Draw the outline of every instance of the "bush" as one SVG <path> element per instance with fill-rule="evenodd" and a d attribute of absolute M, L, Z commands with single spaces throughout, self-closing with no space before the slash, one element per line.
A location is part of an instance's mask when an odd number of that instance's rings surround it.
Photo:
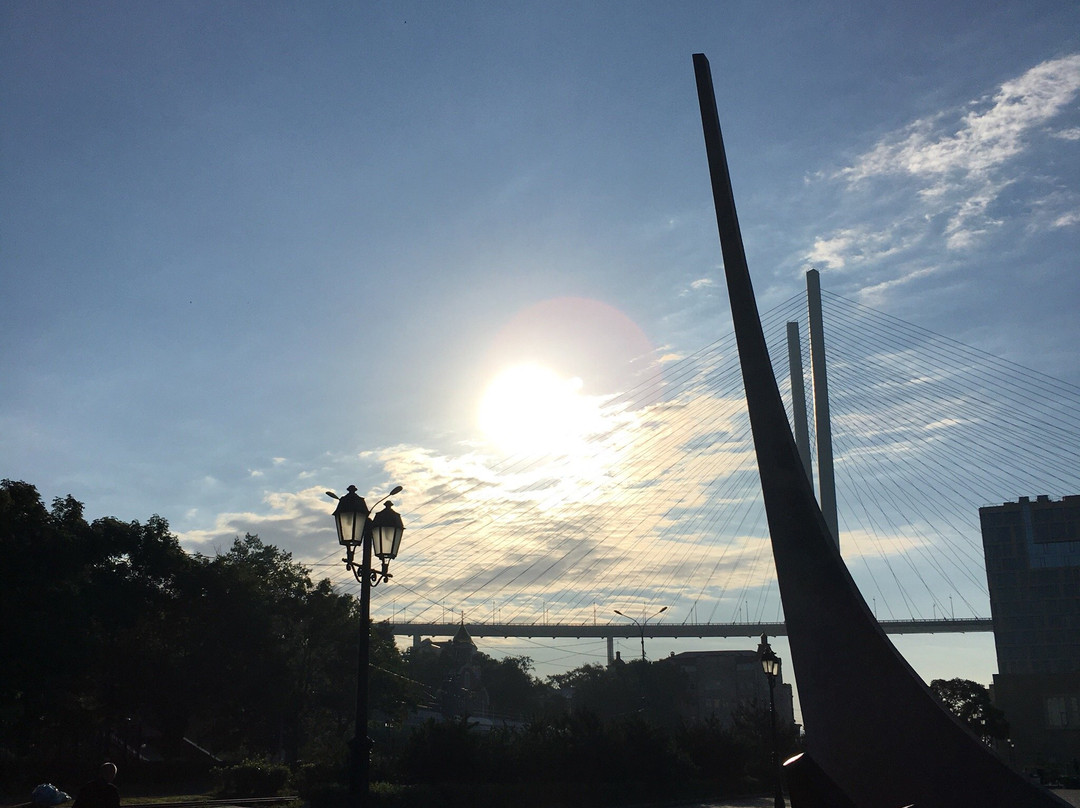
<path fill-rule="evenodd" d="M 286 766 L 264 760 L 248 759 L 234 765 L 212 769 L 216 784 L 215 792 L 224 797 L 241 797 L 272 796 L 280 794 L 288 782 L 290 772 Z"/>
<path fill-rule="evenodd" d="M 349 803 L 348 787 L 343 783 L 331 781 L 319 784 L 312 784 L 299 792 L 302 799 L 308 804 L 309 808 L 345 808 Z"/>

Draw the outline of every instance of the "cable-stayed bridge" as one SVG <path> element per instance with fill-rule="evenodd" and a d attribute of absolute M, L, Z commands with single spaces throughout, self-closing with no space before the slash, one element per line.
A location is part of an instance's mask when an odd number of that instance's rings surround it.
<path fill-rule="evenodd" d="M 783 633 L 783 622 L 733 334 L 687 356 L 651 357 L 631 388 L 617 397 L 582 398 L 588 428 L 544 454 L 501 456 L 473 448 L 449 455 L 420 450 L 387 460 L 389 474 L 407 490 L 401 505 L 409 529 L 391 583 L 374 598 L 373 619 L 390 621 L 398 634 L 447 634 L 463 622 L 475 636 L 638 638 L 640 627 L 614 614 L 615 609 L 648 620 L 646 636 L 747 636 Z M 843 555 L 865 598 L 885 627 L 901 632 L 985 631 L 991 628 L 977 508 L 1034 495 L 1062 496 L 1080 491 L 1080 389 L 836 295 L 822 292 L 839 538 Z M 761 315 L 775 372 L 791 414 L 786 325 L 795 321 L 806 334 L 806 298 L 800 293 Z M 807 388 L 811 388 L 809 345 L 801 346 Z"/>

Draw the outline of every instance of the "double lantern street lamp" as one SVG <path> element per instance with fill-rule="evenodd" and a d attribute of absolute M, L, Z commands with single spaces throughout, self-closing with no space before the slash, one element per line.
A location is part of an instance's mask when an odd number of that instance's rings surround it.
<path fill-rule="evenodd" d="M 346 550 L 345 565 L 360 584 L 360 620 L 358 666 L 356 689 L 355 735 L 350 744 L 350 795 L 353 806 L 363 806 L 367 800 L 369 777 L 370 753 L 373 743 L 367 734 L 370 609 L 370 588 L 390 579 L 389 563 L 397 556 L 404 528 L 401 517 L 392 508 L 392 502 L 387 501 L 382 510 L 369 519 L 370 511 L 363 497 L 359 496 L 355 486 L 349 485 L 347 494 L 341 497 L 327 490 L 327 495 L 339 501 L 334 513 L 339 542 Z M 390 493 L 374 503 L 376 505 L 401 491 L 402 486 L 396 486 Z M 380 559 L 381 569 L 372 568 L 372 554 Z M 358 547 L 361 551 L 360 563 L 355 562 L 355 554 Z"/>
<path fill-rule="evenodd" d="M 641 641 L 641 655 L 642 661 L 646 661 L 645 644 L 645 631 L 649 620 L 656 617 L 668 609 L 667 605 L 658 610 L 655 614 L 647 617 L 643 615 L 643 619 L 640 621 L 633 617 L 615 609 L 614 613 L 631 621 L 639 628 Z"/>
<path fill-rule="evenodd" d="M 774 808 L 785 808 L 785 803 L 783 795 L 779 757 L 779 746 L 777 732 L 775 705 L 775 685 L 781 670 L 781 660 L 773 651 L 767 640 L 766 635 L 762 635 L 760 660 L 765 674 L 768 680 L 770 701 L 770 714 L 772 741 L 772 760 L 775 778 L 775 785 Z"/>

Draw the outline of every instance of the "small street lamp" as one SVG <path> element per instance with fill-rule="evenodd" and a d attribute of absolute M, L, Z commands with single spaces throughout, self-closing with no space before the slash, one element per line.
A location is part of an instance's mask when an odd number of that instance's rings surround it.
<path fill-rule="evenodd" d="M 643 615 L 643 619 L 640 621 L 618 610 L 614 610 L 614 613 L 631 621 L 639 628 L 641 640 L 641 655 L 642 661 L 646 661 L 645 644 L 645 629 L 649 620 L 666 611 L 668 607 L 664 606 L 658 610 L 655 614 L 647 617 Z"/>
<path fill-rule="evenodd" d="M 785 803 L 783 795 L 779 754 L 779 746 L 776 722 L 775 699 L 774 695 L 776 680 L 781 670 L 781 660 L 773 651 L 767 640 L 767 636 L 763 634 L 761 638 L 761 645 L 759 649 L 762 668 L 768 680 L 770 700 L 770 716 L 772 740 L 772 759 L 775 776 L 775 787 L 774 808 L 785 808 Z"/>
<path fill-rule="evenodd" d="M 350 802 L 358 808 L 367 802 L 372 741 L 367 735 L 369 650 L 370 644 L 370 588 L 390 579 L 389 563 L 397 556 L 404 528 L 400 515 L 393 511 L 391 502 L 387 501 L 383 509 L 372 518 L 364 498 L 359 496 L 355 486 L 349 485 L 347 494 L 341 497 L 327 490 L 327 495 L 339 501 L 334 513 L 339 542 L 346 550 L 345 565 L 361 585 L 360 602 L 361 607 L 355 717 L 355 734 L 350 744 Z M 403 487 L 397 486 L 374 505 L 400 492 Z M 372 569 L 372 554 L 380 559 L 382 570 Z M 359 547 L 362 559 L 356 563 L 355 552 Z"/>

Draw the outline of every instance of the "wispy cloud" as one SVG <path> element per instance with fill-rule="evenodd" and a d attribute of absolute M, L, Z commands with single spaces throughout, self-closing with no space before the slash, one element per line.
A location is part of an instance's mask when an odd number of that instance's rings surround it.
<path fill-rule="evenodd" d="M 902 275 L 871 285 L 863 287 L 858 294 L 859 301 L 866 305 L 875 306 L 883 305 L 889 294 L 897 288 L 926 277 L 935 274 L 936 269 L 931 267 L 921 267 L 909 271 Z"/>
<path fill-rule="evenodd" d="M 293 553 L 298 557 L 312 559 L 330 551 L 336 540 L 328 516 L 327 500 L 323 488 L 314 487 L 294 492 L 267 492 L 262 499 L 265 508 L 257 511 L 218 513 L 212 528 L 182 532 L 179 537 L 187 548 L 201 552 L 227 550 L 233 539 L 247 533 L 258 534 L 265 541 Z"/>
<path fill-rule="evenodd" d="M 1080 88 L 1080 53 L 1063 58 L 1044 62 L 1015 79 L 1004 83 L 989 102 L 972 102 L 972 109 L 954 123 L 947 114 L 915 121 L 899 134 L 887 138 L 839 174 L 851 182 L 857 182 L 878 176 L 904 174 L 927 178 L 934 182 L 951 175 L 969 177 L 985 175 L 1022 151 L 1028 135 L 1057 115 L 1075 98 Z M 926 190 L 935 191 L 935 185 L 930 185 Z"/>
<path fill-rule="evenodd" d="M 711 574 L 744 590 L 768 585 L 774 579 L 763 518 L 719 518 L 717 512 L 739 513 L 756 498 L 752 447 L 740 399 L 699 390 L 696 395 L 678 394 L 668 399 L 637 404 L 609 404 L 604 413 L 606 428 L 575 451 L 539 457 L 499 456 L 479 446 L 464 445 L 456 453 L 405 444 L 366 453 L 361 459 L 381 469 L 385 479 L 405 486 L 398 508 L 409 517 L 404 552 L 396 564 L 402 581 L 408 581 L 410 615 L 438 616 L 443 608 L 474 610 L 494 598 L 512 598 L 513 606 L 502 609 L 504 618 L 535 619 L 542 608 L 561 611 L 563 619 L 583 618 L 596 601 L 623 608 L 647 601 L 671 581 L 695 581 L 702 591 L 693 603 L 716 605 L 737 596 L 705 585 Z M 262 508 L 219 515 L 211 528 L 184 533 L 181 538 L 191 550 L 226 550 L 234 537 L 254 532 L 347 586 L 352 580 L 342 572 L 322 485 L 294 492 L 280 491 L 264 494 Z M 731 497 L 730 481 L 739 481 L 741 493 Z"/>
<path fill-rule="evenodd" d="M 533 621 L 546 612 L 551 619 L 586 622 L 598 603 L 608 616 L 613 608 L 669 605 L 671 617 L 730 620 L 752 600 L 776 618 L 776 585 L 752 442 L 737 374 L 726 372 L 735 359 L 722 349 L 716 352 L 717 367 L 697 359 L 679 365 L 677 373 L 662 365 L 662 376 L 686 376 L 687 384 L 642 401 L 610 402 L 604 412 L 606 428 L 572 452 L 537 457 L 496 455 L 479 445 L 462 445 L 454 452 L 413 445 L 393 446 L 365 453 L 362 458 L 383 479 L 405 487 L 397 508 L 407 516 L 407 533 L 383 609 L 406 608 L 411 618 L 439 620 L 451 613 L 490 614 L 496 601 L 501 620 Z M 342 569 L 329 518 L 331 504 L 317 485 L 295 492 L 268 493 L 260 510 L 220 515 L 212 529 L 184 535 L 187 546 L 226 549 L 234 536 L 252 532 L 289 551 L 346 587 L 353 581 Z M 922 548 L 920 534 L 900 532 L 890 537 L 862 537 L 845 551 L 876 565 L 888 557 Z M 874 445 L 857 450 L 864 458 L 880 444 L 886 460 L 919 453 L 921 447 L 893 435 L 869 435 L 860 419 L 837 414 L 836 422 Z"/>
<path fill-rule="evenodd" d="M 1075 210 L 1062 214 L 1054 219 L 1051 226 L 1055 228 L 1070 227 L 1080 224 L 1080 210 Z"/>
<path fill-rule="evenodd" d="M 825 265 L 837 270 L 852 266 L 882 261 L 903 251 L 910 246 L 910 238 L 905 238 L 894 229 L 874 230 L 861 226 L 838 230 L 828 237 L 818 237 L 806 258 L 814 265 Z"/>
<path fill-rule="evenodd" d="M 862 220 L 816 237 L 804 258 L 813 265 L 846 271 L 870 269 L 912 277 L 912 268 L 905 263 L 917 252 L 937 251 L 940 256 L 973 250 L 1006 224 L 1002 201 L 1014 197 L 1027 200 L 1014 206 L 1026 216 L 1028 229 L 1073 226 L 1077 204 L 1056 188 L 1054 179 L 1022 162 L 1033 149 L 1054 139 L 1071 141 L 1079 138 L 1077 126 L 1052 130 L 1051 122 L 1073 108 L 1080 91 L 1080 53 L 1040 63 L 1013 80 L 1006 81 L 994 92 L 963 107 L 924 117 L 885 137 L 849 165 L 824 178 L 839 181 L 859 201 L 856 215 Z M 879 294 L 897 279 L 886 277 L 875 286 Z M 930 273 L 923 259 L 922 276 Z"/>

